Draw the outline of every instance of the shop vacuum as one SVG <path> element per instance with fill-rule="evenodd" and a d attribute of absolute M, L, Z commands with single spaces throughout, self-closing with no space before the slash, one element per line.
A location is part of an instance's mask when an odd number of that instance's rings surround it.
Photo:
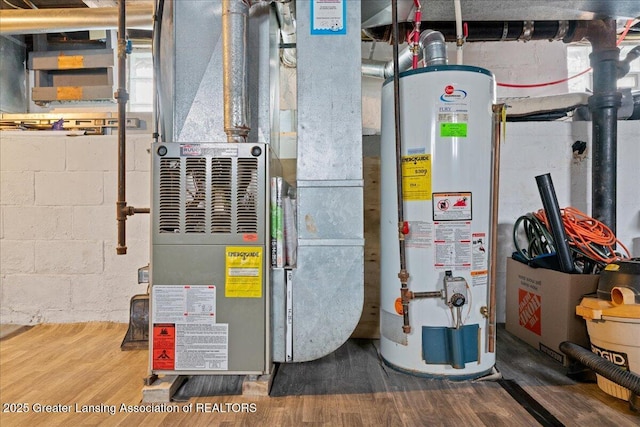
<path fill-rule="evenodd" d="M 595 371 L 599 388 L 609 395 L 628 401 L 631 408 L 637 411 L 640 406 L 640 257 L 616 261 L 607 265 L 601 273 L 596 295 L 585 296 L 576 308 L 576 313 L 585 319 L 591 345 L 591 353 L 577 345 L 567 342 L 561 344 L 560 349 Z"/>

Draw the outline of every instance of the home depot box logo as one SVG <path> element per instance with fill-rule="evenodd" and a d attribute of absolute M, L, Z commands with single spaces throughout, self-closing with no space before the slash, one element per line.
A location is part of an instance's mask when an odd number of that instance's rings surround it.
<path fill-rule="evenodd" d="M 518 301 L 519 303 L 519 325 L 533 332 L 539 336 L 541 336 L 541 296 L 533 293 L 528 292 L 522 289 L 519 289 Z"/>

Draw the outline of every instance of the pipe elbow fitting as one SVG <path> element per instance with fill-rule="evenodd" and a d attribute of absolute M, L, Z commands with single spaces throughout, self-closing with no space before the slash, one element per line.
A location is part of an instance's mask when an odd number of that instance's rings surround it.
<path fill-rule="evenodd" d="M 447 56 L 447 50 L 444 36 L 440 32 L 428 29 L 421 33 L 419 42 L 422 47 L 425 66 L 440 65 L 447 65 L 448 61 Z"/>

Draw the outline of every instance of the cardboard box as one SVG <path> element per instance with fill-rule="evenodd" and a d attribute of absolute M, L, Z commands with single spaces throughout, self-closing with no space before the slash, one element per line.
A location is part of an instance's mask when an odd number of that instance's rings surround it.
<path fill-rule="evenodd" d="M 589 349 L 589 341 L 585 320 L 575 314 L 576 307 L 580 302 L 582 296 L 596 291 L 599 275 L 567 274 L 552 270 L 532 267 L 509 258 L 507 262 L 506 295 L 506 330 L 564 365 L 568 365 L 567 357 L 559 349 L 559 344 L 564 341 L 570 341 Z"/>

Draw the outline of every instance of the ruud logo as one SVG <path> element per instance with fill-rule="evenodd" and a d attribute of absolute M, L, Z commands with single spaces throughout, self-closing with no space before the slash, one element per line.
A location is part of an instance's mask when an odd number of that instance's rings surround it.
<path fill-rule="evenodd" d="M 181 145 L 180 148 L 180 155 L 183 156 L 200 156 L 201 154 L 201 149 L 200 145 Z"/>
<path fill-rule="evenodd" d="M 454 102 L 464 100 L 467 96 L 467 92 L 461 89 L 457 89 L 452 85 L 448 85 L 444 88 L 444 92 L 439 99 L 444 102 Z"/>

